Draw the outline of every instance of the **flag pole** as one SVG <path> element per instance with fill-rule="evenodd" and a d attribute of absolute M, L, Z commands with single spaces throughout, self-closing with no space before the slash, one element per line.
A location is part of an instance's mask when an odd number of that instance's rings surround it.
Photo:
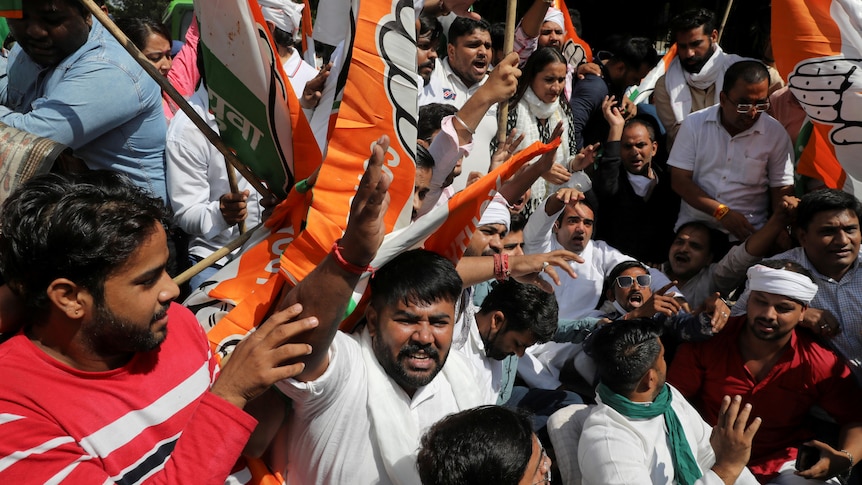
<path fill-rule="evenodd" d="M 236 177 L 231 167 L 235 168 L 263 197 L 272 197 L 273 193 L 242 163 L 220 137 L 194 110 L 187 101 L 152 64 L 104 12 L 97 6 L 93 0 L 79 0 L 105 27 L 155 81 L 160 87 L 190 119 L 193 123 L 225 158 L 229 180 L 231 192 L 239 193 Z M 240 223 L 242 233 L 244 224 Z"/>
<path fill-rule="evenodd" d="M 503 51 L 506 55 L 513 51 L 514 45 L 515 20 L 516 14 L 517 0 L 507 0 L 506 23 Z M 509 105 L 508 100 L 499 103 L 498 112 L 498 121 L 497 140 L 501 146 L 506 140 L 506 133 Z"/>
<path fill-rule="evenodd" d="M 173 278 L 174 284 L 180 285 L 184 284 L 196 275 L 233 251 L 246 243 L 257 230 L 265 224 L 262 222 L 231 241 L 225 246 L 217 250 L 191 267 L 180 274 Z"/>
<path fill-rule="evenodd" d="M 722 19 L 718 33 L 717 38 L 717 42 L 720 43 L 724 29 L 730 14 L 733 4 L 733 0 L 729 0 Z"/>

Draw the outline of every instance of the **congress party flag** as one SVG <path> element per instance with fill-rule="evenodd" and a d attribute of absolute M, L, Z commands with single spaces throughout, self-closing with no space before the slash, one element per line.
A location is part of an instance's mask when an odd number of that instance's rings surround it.
<path fill-rule="evenodd" d="M 200 24 L 200 38 L 211 110 L 216 118 L 222 138 L 244 164 L 278 196 L 284 199 L 295 182 L 306 178 L 318 168 L 321 162 L 320 152 L 280 61 L 269 31 L 256 0 L 209 0 L 195 3 L 195 11 Z"/>
<path fill-rule="evenodd" d="M 591 62 L 593 58 L 592 52 L 589 44 L 580 38 L 572 23 L 568 8 L 564 0 L 554 0 L 554 7 L 562 12 L 564 19 L 566 34 L 562 49 L 564 55 L 571 65 L 576 66 L 586 62 Z"/>
<path fill-rule="evenodd" d="M 862 159 L 858 156 L 862 148 L 862 2 L 851 0 L 774 0 L 772 4 L 772 47 L 778 70 L 787 79 L 790 90 L 805 110 L 813 125 L 808 140 L 799 158 L 797 169 L 798 173 L 823 181 L 828 187 L 850 189 L 855 180 L 862 180 Z"/>
<path fill-rule="evenodd" d="M 634 104 L 647 103 L 653 92 L 657 82 L 667 71 L 671 63 L 677 55 L 677 46 L 674 42 L 668 51 L 654 68 L 648 72 L 639 85 L 631 91 L 628 95 Z"/>
<path fill-rule="evenodd" d="M 313 37 L 313 29 L 311 13 L 311 7 L 308 0 L 304 0 L 304 7 L 302 11 L 301 28 L 301 44 L 302 56 L 305 61 L 312 66 L 317 66 L 316 62 L 315 47 Z"/>

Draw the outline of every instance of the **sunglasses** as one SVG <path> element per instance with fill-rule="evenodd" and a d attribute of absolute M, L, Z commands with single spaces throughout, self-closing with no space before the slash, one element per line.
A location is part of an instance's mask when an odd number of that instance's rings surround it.
<path fill-rule="evenodd" d="M 649 287 L 651 284 L 651 274 L 644 274 L 642 275 L 637 275 L 636 277 L 628 276 L 618 276 L 616 279 L 616 284 L 621 288 L 628 288 L 632 286 L 636 280 L 638 286 L 643 287 Z"/>

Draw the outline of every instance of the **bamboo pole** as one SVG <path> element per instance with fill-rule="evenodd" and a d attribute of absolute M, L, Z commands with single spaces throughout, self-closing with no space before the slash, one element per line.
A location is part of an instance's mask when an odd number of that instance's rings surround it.
<path fill-rule="evenodd" d="M 717 42 L 720 43 L 723 33 L 726 24 L 733 5 L 733 0 L 729 0 L 728 4 L 725 10 L 720 26 L 717 37 Z M 705 34 L 709 34 L 705 32 Z"/>
<path fill-rule="evenodd" d="M 265 223 L 261 223 L 245 232 L 227 244 L 182 273 L 172 280 L 178 285 L 182 285 L 196 275 L 220 259 L 226 256 L 236 249 L 240 247 L 248 241 L 257 229 L 258 229 Z"/>
<path fill-rule="evenodd" d="M 503 50 L 506 55 L 513 51 L 514 45 L 514 37 L 515 29 L 517 0 L 507 0 L 506 28 L 505 33 Z M 498 123 L 497 138 L 500 145 L 505 144 L 509 104 L 508 100 L 500 103 L 498 107 Z"/>

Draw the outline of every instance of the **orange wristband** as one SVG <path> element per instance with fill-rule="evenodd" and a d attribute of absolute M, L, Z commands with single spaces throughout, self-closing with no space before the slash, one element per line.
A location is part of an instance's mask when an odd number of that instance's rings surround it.
<path fill-rule="evenodd" d="M 730 213 L 730 208 L 724 204 L 720 204 L 715 210 L 713 215 L 716 220 L 721 220 L 729 211 Z"/>

